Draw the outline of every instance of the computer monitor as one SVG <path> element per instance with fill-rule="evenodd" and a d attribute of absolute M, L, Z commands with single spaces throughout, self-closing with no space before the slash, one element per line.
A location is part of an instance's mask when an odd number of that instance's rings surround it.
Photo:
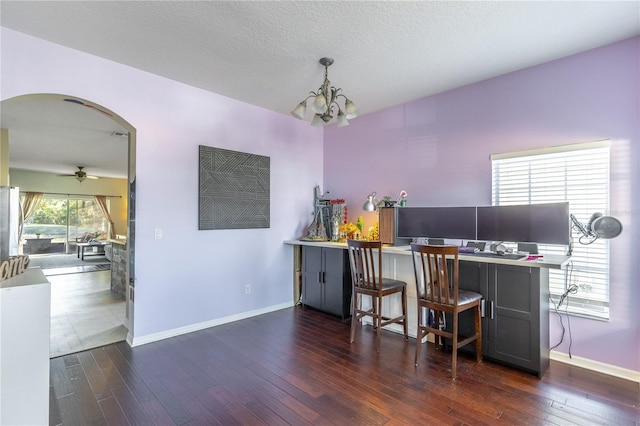
<path fill-rule="evenodd" d="M 397 215 L 396 238 L 418 238 L 423 237 L 457 239 L 475 239 L 476 231 L 476 207 L 399 207 L 397 210 Z"/>
<path fill-rule="evenodd" d="M 571 230 L 568 201 L 560 203 L 552 203 L 520 205 L 477 207 L 477 240 L 494 241 L 525 242 L 561 245 L 569 245 Z"/>

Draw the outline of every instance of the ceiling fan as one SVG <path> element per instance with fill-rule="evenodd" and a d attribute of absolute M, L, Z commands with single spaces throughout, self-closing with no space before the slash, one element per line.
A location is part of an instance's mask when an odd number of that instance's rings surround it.
<path fill-rule="evenodd" d="M 83 169 L 85 168 L 82 166 L 77 166 L 78 170 L 74 173 L 72 174 L 60 175 L 58 176 L 70 177 L 74 177 L 80 182 L 84 181 L 86 179 L 100 179 L 98 178 L 100 177 L 87 175 L 87 174 Z"/>

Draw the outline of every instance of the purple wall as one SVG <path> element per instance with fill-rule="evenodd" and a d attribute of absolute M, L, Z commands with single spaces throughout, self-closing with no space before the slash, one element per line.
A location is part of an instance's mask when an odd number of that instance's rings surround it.
<path fill-rule="evenodd" d="M 322 131 L 296 119 L 81 52 L 3 28 L 1 32 L 2 54 L 0 88 L 3 102 L 22 94 L 57 93 L 80 97 L 116 112 L 136 129 L 136 179 L 135 302 L 132 306 L 133 322 L 130 332 L 136 341 L 147 341 L 191 330 L 197 326 L 236 319 L 293 304 L 292 273 L 292 249 L 282 241 L 300 237 L 308 225 L 313 211 L 313 187 L 322 181 Z M 269 156 L 271 163 L 271 222 L 269 228 L 257 229 L 199 231 L 197 227 L 198 213 L 198 145 L 205 145 Z M 163 229 L 163 239 L 154 240 L 154 229 Z M 251 284 L 251 294 L 244 294 L 246 284 Z"/>
<path fill-rule="evenodd" d="M 401 189 L 408 192 L 408 206 L 491 205 L 491 154 L 606 139 L 612 140 L 610 214 L 623 221 L 624 233 L 611 242 L 611 269 L 610 318 L 608 322 L 571 317 L 572 344 L 571 353 L 577 356 L 640 372 L 640 335 L 638 307 L 640 295 L 637 243 L 640 239 L 638 223 L 640 212 L 638 197 L 640 126 L 640 37 L 628 40 L 387 109 L 352 120 L 350 126 L 344 128 L 330 127 L 325 129 L 324 162 L 324 189 L 348 201 L 352 220 L 362 213 L 367 228 L 377 220 L 376 214 L 360 212 L 360 206 L 371 191 L 397 198 Z M 555 315 L 551 320 L 551 343 L 559 342 L 560 332 Z M 567 353 L 569 340 L 567 335 L 557 351 Z"/>

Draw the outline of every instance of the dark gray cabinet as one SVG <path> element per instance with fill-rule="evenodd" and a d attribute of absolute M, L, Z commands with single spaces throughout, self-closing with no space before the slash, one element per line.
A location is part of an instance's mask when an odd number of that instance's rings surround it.
<path fill-rule="evenodd" d="M 460 289 L 474 291 L 483 295 L 483 318 L 482 322 L 483 344 L 483 356 L 536 374 L 540 377 L 549 365 L 549 306 L 548 273 L 547 269 L 478 262 L 461 261 L 459 265 L 460 270 L 459 281 Z M 461 314 L 459 329 L 461 335 L 472 335 L 474 331 L 472 310 Z M 475 352 L 475 346 L 471 344 L 464 347 L 466 351 Z"/>
<path fill-rule="evenodd" d="M 340 316 L 343 320 L 350 316 L 351 287 L 350 269 L 347 250 L 308 246 L 303 246 L 302 251 L 302 301 L 303 305 L 312 307 L 334 315 Z"/>
<path fill-rule="evenodd" d="M 483 303 L 486 303 L 488 292 L 488 269 L 489 265 L 486 263 L 461 261 L 459 264 L 459 288 L 462 290 L 474 291 L 483 295 Z M 468 310 L 460 313 L 459 328 L 459 335 L 464 336 L 470 336 L 475 333 L 474 318 L 475 310 Z M 481 323 L 483 339 L 483 357 L 488 353 L 488 341 L 486 337 L 488 332 L 487 328 L 489 324 L 485 319 L 483 314 L 482 325 Z M 475 341 L 463 348 L 465 351 L 469 351 L 475 354 Z M 447 321 L 448 327 L 451 328 L 451 321 L 448 317 Z"/>
<path fill-rule="evenodd" d="M 494 264 L 489 269 L 489 290 L 485 312 L 488 324 L 488 346 L 487 357 L 533 372 L 541 376 L 549 365 L 549 303 L 548 270 L 540 268 Z"/>

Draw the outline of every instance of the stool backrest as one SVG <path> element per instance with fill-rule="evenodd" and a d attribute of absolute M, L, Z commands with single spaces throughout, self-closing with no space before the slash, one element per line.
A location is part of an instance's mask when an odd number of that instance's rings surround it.
<path fill-rule="evenodd" d="M 425 245 L 411 244 L 411 246 L 418 297 L 440 305 L 456 306 L 458 301 L 458 277 L 459 273 L 458 252 L 458 246 Z M 450 260 L 452 265 L 450 274 L 447 258 Z"/>
<path fill-rule="evenodd" d="M 377 291 L 381 290 L 381 284 L 382 280 L 380 276 L 381 272 L 382 254 L 382 241 L 347 240 L 349 255 L 353 285 L 360 288 Z"/>

